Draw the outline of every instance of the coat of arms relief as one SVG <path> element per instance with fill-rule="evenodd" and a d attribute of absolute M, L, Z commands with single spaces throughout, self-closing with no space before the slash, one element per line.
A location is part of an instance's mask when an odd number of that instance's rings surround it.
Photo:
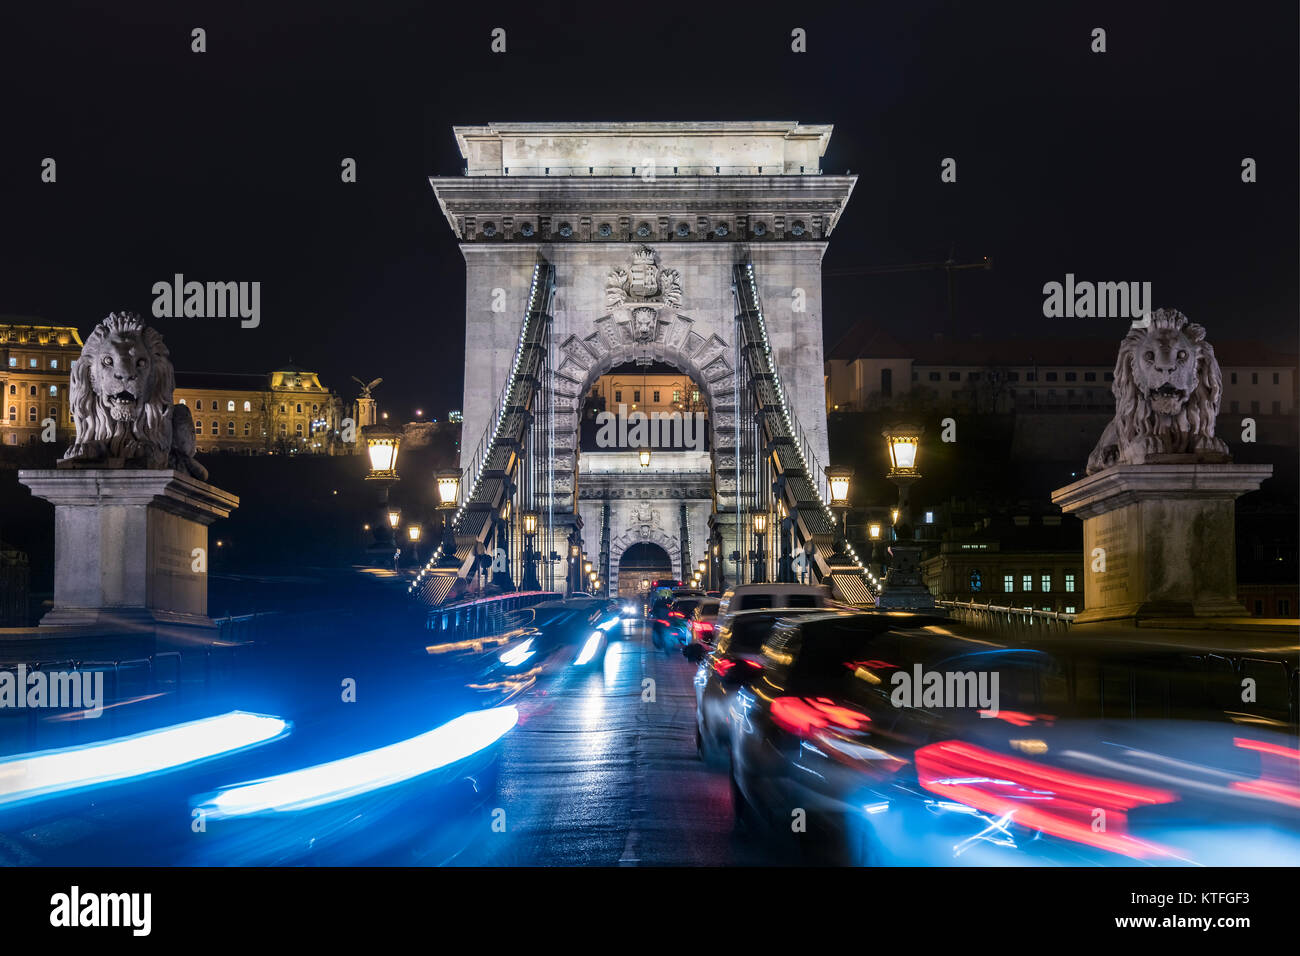
<path fill-rule="evenodd" d="M 629 268 L 617 268 L 609 273 L 606 288 L 606 306 L 628 332 L 633 342 L 640 344 L 655 342 L 660 311 L 673 311 L 679 306 L 682 293 L 680 275 L 677 270 L 661 268 L 657 262 L 657 253 L 650 247 L 643 245 L 634 252 Z"/>

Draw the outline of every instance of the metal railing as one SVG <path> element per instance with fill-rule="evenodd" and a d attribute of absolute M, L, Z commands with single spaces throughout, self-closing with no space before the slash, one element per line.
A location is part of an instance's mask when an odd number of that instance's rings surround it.
<path fill-rule="evenodd" d="M 643 177 L 648 175 L 658 177 L 697 176 L 750 176 L 821 175 L 821 169 L 801 166 L 796 170 L 787 170 L 783 164 L 725 166 L 719 165 L 663 165 L 653 164 L 614 166 L 506 166 L 499 169 L 461 170 L 466 177 L 514 176 L 600 177 Z"/>
<path fill-rule="evenodd" d="M 1075 614 L 964 602 L 939 600 L 935 604 L 949 610 L 953 619 L 978 629 L 994 632 L 1003 636 L 1026 637 L 1039 637 L 1065 634 L 1075 620 Z"/>
<path fill-rule="evenodd" d="M 552 591 L 531 591 L 514 593 L 441 606 L 429 612 L 425 628 L 435 633 L 435 637 L 447 641 L 459 642 L 501 632 L 505 626 L 507 615 L 514 611 L 524 609 L 546 601 L 562 599 L 563 593 Z"/>

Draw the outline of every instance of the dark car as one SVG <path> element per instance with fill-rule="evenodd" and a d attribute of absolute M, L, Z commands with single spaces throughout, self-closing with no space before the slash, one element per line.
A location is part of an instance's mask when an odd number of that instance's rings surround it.
<path fill-rule="evenodd" d="M 690 641 L 690 621 L 693 613 L 702 601 L 706 600 L 702 591 L 692 590 L 675 591 L 670 600 L 657 605 L 652 617 L 652 640 L 655 647 L 670 650 L 679 648 Z"/>
<path fill-rule="evenodd" d="M 709 763 L 724 762 L 730 750 L 729 716 L 731 695 L 762 668 L 761 648 L 776 621 L 784 617 L 822 612 L 808 609 L 768 609 L 740 612 L 731 616 L 730 621 L 716 630 L 716 643 L 710 649 L 699 643 L 686 647 L 688 658 L 701 661 L 695 677 L 697 709 L 696 751 Z"/>
<path fill-rule="evenodd" d="M 1276 864 L 1300 847 L 1295 807 L 1300 804 L 1300 757 L 1291 727 L 1258 713 L 1243 713 L 1228 691 L 1236 679 L 1209 656 L 1176 648 L 1055 642 L 1050 650 L 1002 646 L 915 618 L 841 613 L 779 622 L 763 648 L 763 669 L 732 695 L 732 786 L 738 815 L 762 829 L 783 833 L 803 814 L 802 848 L 841 862 L 917 865 Z"/>

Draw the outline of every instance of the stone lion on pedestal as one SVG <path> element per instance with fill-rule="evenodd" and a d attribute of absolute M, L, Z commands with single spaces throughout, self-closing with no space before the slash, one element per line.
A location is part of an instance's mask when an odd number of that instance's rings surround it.
<path fill-rule="evenodd" d="M 1115 369 L 1112 390 L 1116 404 L 1115 415 L 1088 459 L 1086 473 L 1091 474 L 1116 464 L 1141 464 L 1159 455 L 1193 455 L 1204 461 L 1230 461 L 1227 445 L 1214 434 L 1222 391 L 1222 374 L 1203 327 L 1190 322 L 1180 311 L 1162 309 L 1151 314 L 1148 324 L 1131 330 L 1121 345 Z"/>
<path fill-rule="evenodd" d="M 76 436 L 62 458 L 80 463 L 119 462 L 128 467 L 181 470 L 201 480 L 207 480 L 207 470 L 195 460 L 196 436 L 189 407 L 173 404 L 174 369 L 162 337 L 132 313 L 112 313 L 95 328 L 86 341 L 71 373 L 70 400 Z"/>

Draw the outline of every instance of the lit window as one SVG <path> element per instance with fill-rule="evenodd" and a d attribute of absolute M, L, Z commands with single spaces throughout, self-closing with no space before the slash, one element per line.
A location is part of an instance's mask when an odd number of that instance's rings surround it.
<path fill-rule="evenodd" d="M 1012 593 L 1014 590 L 1014 575 L 1008 574 L 1004 576 L 1004 593 Z"/>
<path fill-rule="evenodd" d="M 18 361 L 16 357 L 10 356 L 8 362 L 9 367 L 17 367 Z"/>
<path fill-rule="evenodd" d="M 52 369 L 58 369 L 58 359 L 49 359 L 49 367 Z"/>
<path fill-rule="evenodd" d="M 1022 577 L 1022 590 L 1027 592 L 1032 591 L 1033 583 L 1032 574 L 1024 574 Z"/>
<path fill-rule="evenodd" d="M 982 588 L 982 577 L 981 572 L 977 569 L 973 569 L 970 573 L 969 580 L 971 592 L 979 592 Z"/>
<path fill-rule="evenodd" d="M 1066 606 L 1064 610 L 1065 613 L 1072 614 L 1076 613 L 1076 606 Z"/>
<path fill-rule="evenodd" d="M 698 402 L 700 399 L 700 394 L 698 389 L 694 389 L 692 392 L 692 402 Z"/>
<path fill-rule="evenodd" d="M 58 385 L 52 385 L 48 387 L 50 396 L 57 396 L 58 392 Z"/>
<path fill-rule="evenodd" d="M 673 392 L 673 402 L 676 403 L 681 401 L 682 393 L 680 389 L 675 389 Z"/>
<path fill-rule="evenodd" d="M 179 400 L 179 404 L 183 405 L 187 405 L 187 401 L 184 397 Z"/>
<path fill-rule="evenodd" d="M 1041 575 L 1041 588 L 1042 592 L 1051 592 L 1051 576 L 1048 572 Z"/>
<path fill-rule="evenodd" d="M 925 524 L 931 524 L 934 522 L 933 511 L 925 511 Z"/>
<path fill-rule="evenodd" d="M 1066 573 L 1064 577 L 1065 585 L 1065 590 L 1067 593 L 1071 593 L 1075 592 L 1075 575 L 1072 573 Z"/>
<path fill-rule="evenodd" d="M 243 403 L 243 412 L 251 412 L 251 404 L 247 399 Z"/>
<path fill-rule="evenodd" d="M 234 400 L 228 400 L 226 409 L 229 413 L 235 411 L 235 404 Z"/>
<path fill-rule="evenodd" d="M 33 368 L 37 368 L 38 364 L 37 359 L 34 357 L 29 358 L 29 367 L 35 369 Z"/>

